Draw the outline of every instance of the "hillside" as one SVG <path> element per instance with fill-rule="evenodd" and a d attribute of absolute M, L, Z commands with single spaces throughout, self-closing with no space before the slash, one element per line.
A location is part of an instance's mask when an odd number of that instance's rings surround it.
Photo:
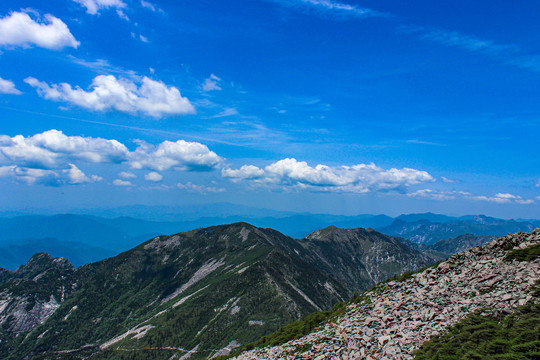
<path fill-rule="evenodd" d="M 188 231 L 171 236 L 159 236 L 117 256 L 78 268 L 65 277 L 65 286 L 75 291 L 64 297 L 51 291 L 44 291 L 44 297 L 55 302 L 54 309 L 43 316 L 28 333 L 14 338 L 12 330 L 6 329 L 4 336 L 11 340 L 1 354 L 7 359 L 34 358 L 75 358 L 91 355 L 96 359 L 117 359 L 127 355 L 139 358 L 167 359 L 176 354 L 181 357 L 189 351 L 193 359 L 211 356 L 248 343 L 312 312 L 330 308 L 334 303 L 348 299 L 353 293 L 373 285 L 381 279 L 426 265 L 435 261 L 405 243 L 372 230 L 327 228 L 312 234 L 301 240 L 293 239 L 274 230 L 254 227 L 245 222 Z M 5 287 L 5 305 L 14 300 L 12 279 Z M 28 305 L 27 313 L 5 313 L 24 320 L 35 308 Z M 57 284 L 50 278 L 48 286 L 56 288 Z M 41 273 L 48 272 L 50 268 L 42 268 Z"/>
<path fill-rule="evenodd" d="M 309 334 L 281 345 L 248 351 L 238 356 L 237 360 L 258 359 L 325 359 L 329 358 L 352 359 L 412 359 L 419 348 L 431 338 L 436 339 L 452 325 L 456 324 L 466 317 L 477 313 L 481 316 L 492 317 L 494 322 L 503 315 L 515 312 L 517 307 L 538 304 L 538 284 L 540 277 L 540 261 L 538 251 L 540 240 L 540 228 L 528 234 L 520 233 L 499 238 L 482 247 L 476 247 L 464 253 L 457 254 L 436 266 L 415 274 L 403 277 L 397 281 L 384 282 L 365 292 L 348 304 L 345 313 Z M 532 358 L 534 352 L 538 353 L 538 345 L 515 350 L 530 355 L 524 358 Z M 448 353 L 437 354 L 431 356 L 422 358 L 437 359 L 441 356 L 449 356 Z M 531 330 L 536 343 L 540 341 L 537 330 Z M 437 347 L 429 343 L 430 350 Z"/>

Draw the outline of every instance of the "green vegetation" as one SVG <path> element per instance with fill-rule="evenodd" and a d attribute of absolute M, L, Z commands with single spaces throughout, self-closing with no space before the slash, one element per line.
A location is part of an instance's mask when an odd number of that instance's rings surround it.
<path fill-rule="evenodd" d="M 435 360 L 470 359 L 495 360 L 512 359 L 516 360 L 535 359 L 540 359 L 540 308 L 538 304 L 530 304 L 518 309 L 514 314 L 498 317 L 493 314 L 486 315 L 479 312 L 471 314 L 452 327 L 445 333 L 436 337 L 425 343 L 416 353 L 415 360 Z"/>
<path fill-rule="evenodd" d="M 518 249 L 510 251 L 506 256 L 504 260 L 507 261 L 517 260 L 518 261 L 532 261 L 536 259 L 540 256 L 540 244 L 536 244 L 523 249 Z"/>

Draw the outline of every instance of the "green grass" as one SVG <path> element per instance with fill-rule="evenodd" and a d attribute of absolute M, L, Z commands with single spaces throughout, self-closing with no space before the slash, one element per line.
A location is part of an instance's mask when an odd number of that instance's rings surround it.
<path fill-rule="evenodd" d="M 511 261 L 515 260 L 520 261 L 532 261 L 536 259 L 540 256 L 540 244 L 536 244 L 523 249 L 518 249 L 510 251 L 506 256 L 504 260 L 507 261 Z"/>
<path fill-rule="evenodd" d="M 425 343 L 415 354 L 415 360 L 436 360 L 471 359 L 499 360 L 506 359 L 524 360 L 529 359 L 540 359 L 540 308 L 538 304 L 530 304 L 520 308 L 513 314 L 497 317 L 493 314 L 487 315 L 477 312 L 469 315 L 458 323 L 450 328 L 442 335 L 437 336 Z"/>

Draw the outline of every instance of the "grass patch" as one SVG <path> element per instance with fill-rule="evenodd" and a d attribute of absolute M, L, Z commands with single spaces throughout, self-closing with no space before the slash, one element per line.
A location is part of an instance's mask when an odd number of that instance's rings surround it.
<path fill-rule="evenodd" d="M 523 249 L 519 249 L 513 250 L 508 253 L 504 259 L 506 261 L 511 261 L 515 260 L 520 261 L 532 261 L 536 259 L 540 256 L 540 244 L 535 244 Z"/>
<path fill-rule="evenodd" d="M 415 360 L 426 360 L 481 359 L 492 360 L 513 359 L 517 360 L 540 359 L 540 308 L 538 304 L 530 304 L 519 308 L 515 313 L 497 318 L 493 315 L 485 315 L 478 312 L 469 315 L 454 326 L 450 327 L 446 333 L 435 337 L 423 344 L 421 348 L 415 353 Z"/>

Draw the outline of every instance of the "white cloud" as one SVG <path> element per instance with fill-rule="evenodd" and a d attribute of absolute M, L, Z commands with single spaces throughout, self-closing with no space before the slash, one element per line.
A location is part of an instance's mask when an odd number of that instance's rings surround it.
<path fill-rule="evenodd" d="M 159 171 L 167 170 L 173 168 L 183 170 L 187 170 L 206 171 L 214 169 L 224 160 L 214 152 L 209 150 L 207 146 L 200 143 L 192 142 L 187 142 L 183 140 L 179 140 L 175 142 L 165 141 L 156 147 L 147 143 L 140 141 L 139 146 L 130 156 L 129 162 L 131 167 L 137 169 L 145 169 Z"/>
<path fill-rule="evenodd" d="M 271 164 L 262 169 L 252 165 L 245 165 L 238 169 L 223 169 L 221 175 L 236 182 L 246 180 L 257 185 L 286 188 L 308 189 L 322 191 L 333 191 L 363 193 L 373 191 L 382 191 L 395 190 L 402 191 L 409 186 L 422 183 L 436 181 L 428 172 L 408 168 L 398 169 L 394 168 L 386 170 L 371 164 L 361 164 L 350 166 L 338 166 L 332 167 L 320 164 L 314 167 L 309 166 L 306 162 L 298 161 L 293 158 L 287 158 Z"/>
<path fill-rule="evenodd" d="M 140 35 L 139 36 L 140 40 L 143 42 L 147 43 L 149 42 L 148 38 L 144 37 L 146 36 Z"/>
<path fill-rule="evenodd" d="M 62 171 L 63 174 L 65 174 L 69 184 L 78 184 L 89 183 L 103 180 L 101 177 L 94 175 L 88 176 L 85 174 L 78 168 L 73 164 L 69 164 L 70 168 Z"/>
<path fill-rule="evenodd" d="M 126 4 L 121 0 L 72 0 L 86 8 L 86 12 L 93 15 L 98 14 L 100 10 L 104 9 L 111 8 L 121 9 L 126 8 Z"/>
<path fill-rule="evenodd" d="M 75 164 L 78 162 L 118 164 L 125 163 L 136 169 L 144 169 L 158 171 L 170 169 L 194 171 L 210 171 L 216 169 L 224 160 L 214 152 L 209 150 L 207 146 L 199 143 L 180 140 L 175 142 L 165 141 L 157 145 L 153 145 L 137 140 L 138 145 L 136 149 L 131 151 L 123 144 L 118 141 L 100 138 L 73 136 L 68 136 L 57 130 L 51 130 L 31 136 L 25 137 L 21 135 L 12 136 L 0 135 L 0 177 L 13 177 L 32 185 L 38 183 L 50 185 L 80 184 L 103 180 L 95 175 L 86 176 Z M 151 181 L 160 181 L 163 177 L 155 171 L 145 175 L 145 179 Z M 123 171 L 117 175 L 124 179 L 131 179 L 136 177 L 134 173 Z"/>
<path fill-rule="evenodd" d="M 120 179 L 116 179 L 113 181 L 113 185 L 118 186 L 133 186 L 133 184 L 129 181 L 125 181 Z"/>
<path fill-rule="evenodd" d="M 138 177 L 134 174 L 130 172 L 123 171 L 123 172 L 118 173 L 118 177 L 125 179 L 128 179 L 134 178 Z"/>
<path fill-rule="evenodd" d="M 0 19 L 0 46 L 16 46 L 27 47 L 36 46 L 54 50 L 60 50 L 66 47 L 70 47 L 77 48 L 80 44 L 73 36 L 65 23 L 61 20 L 49 14 L 44 15 L 44 21 L 32 19 L 27 12 L 13 12 L 8 15 Z"/>
<path fill-rule="evenodd" d="M 3 79 L 0 76 L 0 94 L 9 94 L 18 95 L 22 93 L 17 89 L 12 81 Z"/>
<path fill-rule="evenodd" d="M 36 88 L 40 96 L 50 100 L 67 102 L 94 111 L 111 111 L 111 110 L 133 114 L 146 114 L 157 118 L 168 115 L 181 115 L 195 113 L 195 109 L 188 99 L 181 96 L 180 92 L 175 86 L 167 86 L 162 82 L 153 80 L 147 77 L 143 77 L 140 86 L 132 81 L 124 78 L 117 78 L 113 75 L 99 75 L 93 79 L 90 91 L 86 91 L 77 86 L 73 88 L 70 84 L 64 83 L 49 85 L 32 77 L 28 77 L 24 81 L 31 86 Z"/>
<path fill-rule="evenodd" d="M 203 194 L 210 193 L 219 193 L 227 191 L 223 188 L 209 187 L 202 185 L 191 184 L 193 183 L 189 182 L 185 184 L 179 183 L 178 182 L 177 187 L 180 189 L 186 190 L 190 192 L 195 192 Z"/>
<path fill-rule="evenodd" d="M 203 91 L 211 91 L 222 90 L 222 89 L 218 84 L 221 80 L 220 78 L 213 74 L 211 74 L 209 78 L 205 79 L 204 84 L 203 82 L 202 87 Z"/>
<path fill-rule="evenodd" d="M 162 180 L 163 178 L 164 177 L 160 174 L 156 172 L 150 172 L 144 176 L 145 180 L 149 181 L 158 182 Z"/>
<path fill-rule="evenodd" d="M 52 129 L 32 136 L 26 137 L 19 135 L 12 137 L 4 135 L 0 135 L 0 163 L 3 157 L 7 161 L 15 164 L 19 166 L 46 169 L 65 167 L 70 161 L 77 160 L 81 160 L 94 163 L 101 163 L 105 162 L 114 163 L 118 163 L 126 160 L 129 152 L 125 146 L 116 140 L 109 140 L 100 138 L 96 138 L 75 136 L 66 136 L 60 131 Z"/>

